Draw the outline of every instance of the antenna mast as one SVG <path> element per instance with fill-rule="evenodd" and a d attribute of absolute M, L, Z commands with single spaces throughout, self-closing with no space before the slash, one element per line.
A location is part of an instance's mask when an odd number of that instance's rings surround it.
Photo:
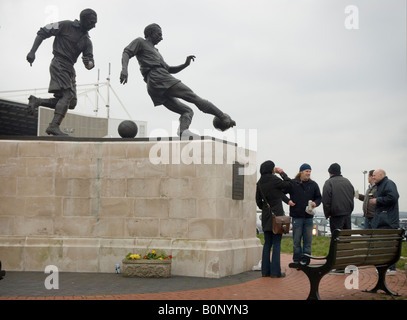
<path fill-rule="evenodd" d="M 107 113 L 107 118 L 110 118 L 110 84 L 111 68 L 111 63 L 109 63 L 109 72 L 107 80 L 108 81 L 107 86 L 107 103 L 106 107 Z"/>
<path fill-rule="evenodd" d="M 96 95 L 96 109 L 94 110 L 95 114 L 96 117 L 98 115 L 99 105 L 99 90 L 100 74 L 100 69 L 98 69 L 98 74 L 96 88 L 97 86 Z"/>

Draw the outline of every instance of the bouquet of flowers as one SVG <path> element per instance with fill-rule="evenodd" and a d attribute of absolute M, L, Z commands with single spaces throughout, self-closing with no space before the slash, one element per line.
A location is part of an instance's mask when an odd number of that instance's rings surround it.
<path fill-rule="evenodd" d="M 148 252 L 143 256 L 142 256 L 139 254 L 128 253 L 126 256 L 126 259 L 129 260 L 138 260 L 142 259 L 153 260 L 165 260 L 169 259 L 170 260 L 172 259 L 172 255 L 166 255 L 165 253 L 161 253 L 159 256 L 154 249 L 150 252 Z"/>

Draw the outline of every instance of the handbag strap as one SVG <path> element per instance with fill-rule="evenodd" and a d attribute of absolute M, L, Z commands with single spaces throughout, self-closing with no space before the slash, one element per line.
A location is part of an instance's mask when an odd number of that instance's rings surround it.
<path fill-rule="evenodd" d="M 267 207 L 271 209 L 271 207 L 263 193 L 262 189 L 259 183 L 257 183 L 257 185 L 261 195 L 267 206 Z"/>
<path fill-rule="evenodd" d="M 272 216 L 277 217 L 273 211 L 272 211 L 271 207 L 263 193 L 262 189 L 259 183 L 257 183 L 257 186 L 261 194 L 261 195 L 267 206 L 269 208 L 272 215 Z"/>

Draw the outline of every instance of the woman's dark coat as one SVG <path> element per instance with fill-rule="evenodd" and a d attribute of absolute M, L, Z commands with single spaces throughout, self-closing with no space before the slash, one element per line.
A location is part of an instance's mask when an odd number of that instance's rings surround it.
<path fill-rule="evenodd" d="M 291 179 L 284 173 L 280 174 L 282 179 L 278 178 L 273 172 L 274 168 L 274 164 L 267 162 L 262 164 L 260 169 L 261 177 L 257 183 L 256 192 L 256 203 L 258 208 L 262 210 L 262 225 L 263 231 L 272 231 L 272 216 L 262 195 L 263 194 L 271 208 L 271 210 L 276 216 L 280 216 L 284 215 L 283 205 L 282 204 L 283 190 L 291 186 Z M 261 194 L 260 190 L 263 192 Z"/>

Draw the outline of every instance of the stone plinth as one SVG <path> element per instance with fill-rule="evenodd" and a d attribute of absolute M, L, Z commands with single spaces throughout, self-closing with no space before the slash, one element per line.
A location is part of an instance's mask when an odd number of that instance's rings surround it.
<path fill-rule="evenodd" d="M 261 258 L 261 245 L 256 236 L 256 207 L 254 198 L 256 178 L 255 152 L 243 149 L 233 144 L 213 139 L 203 138 L 197 141 L 180 141 L 176 139 L 168 139 L 164 141 L 151 141 L 147 139 L 76 139 L 42 138 L 9 140 L 3 137 L 0 141 L 0 259 L 5 270 L 26 271 L 43 271 L 47 265 L 56 265 L 60 271 L 81 272 L 115 272 L 115 264 L 120 263 L 127 253 L 149 250 L 162 250 L 173 256 L 172 274 L 215 278 L 240 273 L 251 269 Z M 233 164 L 236 160 L 244 165 L 244 200 L 234 200 L 232 196 L 233 182 Z"/>

